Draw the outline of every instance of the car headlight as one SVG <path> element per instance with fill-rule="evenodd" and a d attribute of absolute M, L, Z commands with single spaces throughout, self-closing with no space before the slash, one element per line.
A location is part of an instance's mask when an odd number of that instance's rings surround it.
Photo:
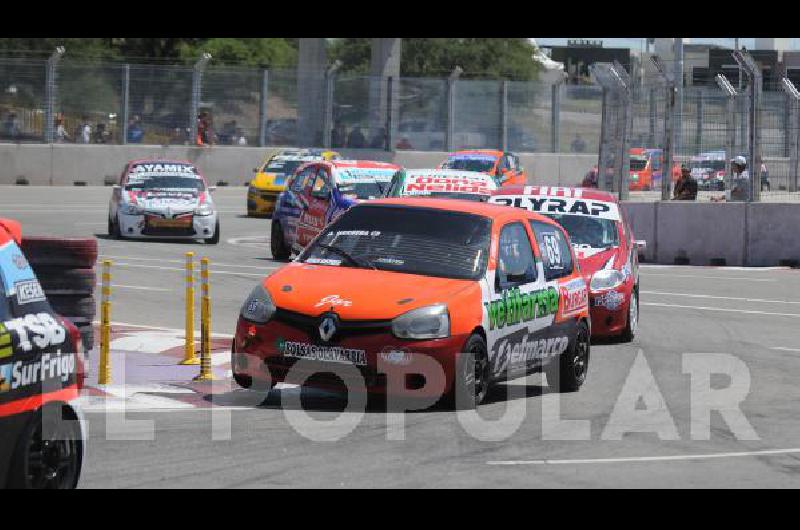
<path fill-rule="evenodd" d="M 614 269 L 602 269 L 594 274 L 590 283 L 590 289 L 593 291 L 612 289 L 617 287 L 623 283 L 625 279 L 625 275 L 621 271 Z"/>
<path fill-rule="evenodd" d="M 399 338 L 424 339 L 445 338 L 450 336 L 450 320 L 446 304 L 437 304 L 412 310 L 405 313 L 395 318 L 392 322 L 392 331 L 395 336 Z"/>
<path fill-rule="evenodd" d="M 266 323 L 272 317 L 276 310 L 276 308 L 267 290 L 259 283 L 252 291 L 244 303 L 240 311 L 241 317 L 249 321 L 257 323 Z"/>
<path fill-rule="evenodd" d="M 143 215 L 143 209 L 138 206 L 134 204 L 124 204 L 121 209 L 122 213 L 126 215 Z"/>
<path fill-rule="evenodd" d="M 206 203 L 194 209 L 194 214 L 198 216 L 208 216 L 214 213 L 213 207 L 210 204 Z"/>

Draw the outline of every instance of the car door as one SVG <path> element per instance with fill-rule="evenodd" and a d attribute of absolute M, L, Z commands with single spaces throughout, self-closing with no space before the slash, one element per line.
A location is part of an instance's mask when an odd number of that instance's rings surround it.
<path fill-rule="evenodd" d="M 275 219 L 279 222 L 284 231 L 284 237 L 290 246 L 293 245 L 297 238 L 298 223 L 303 210 L 303 206 L 306 202 L 305 194 L 308 183 L 316 173 L 316 166 L 312 164 L 299 169 L 290 180 L 285 191 L 279 197 Z"/>
<path fill-rule="evenodd" d="M 555 337 L 549 336 L 549 330 L 558 307 L 558 292 L 546 284 L 535 240 L 522 218 L 507 223 L 500 230 L 496 245 L 497 263 L 493 278 L 489 278 L 489 300 L 485 302 L 487 341 L 490 361 L 495 378 L 514 377 L 526 372 L 553 351 L 560 351 L 561 342 L 556 343 Z"/>
<path fill-rule="evenodd" d="M 303 248 L 322 231 L 326 224 L 332 199 L 332 181 L 328 170 L 324 167 L 318 167 L 314 177 L 304 191 L 305 204 L 301 209 L 300 217 L 298 221 L 297 239 L 296 243 L 298 247 Z"/>

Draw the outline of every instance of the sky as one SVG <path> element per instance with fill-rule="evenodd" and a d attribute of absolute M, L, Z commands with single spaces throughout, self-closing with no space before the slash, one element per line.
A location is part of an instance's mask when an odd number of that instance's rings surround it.
<path fill-rule="evenodd" d="M 634 49 L 644 49 L 644 38 L 593 38 L 588 40 L 601 40 L 604 47 L 626 47 Z M 690 42 L 694 44 L 715 44 L 732 48 L 734 43 L 734 38 L 691 38 Z M 566 45 L 568 41 L 574 38 L 539 38 L 535 39 L 538 45 Z M 754 38 L 739 38 L 740 45 L 750 49 L 754 47 Z M 792 50 L 800 50 L 800 38 L 792 38 L 790 46 Z"/>

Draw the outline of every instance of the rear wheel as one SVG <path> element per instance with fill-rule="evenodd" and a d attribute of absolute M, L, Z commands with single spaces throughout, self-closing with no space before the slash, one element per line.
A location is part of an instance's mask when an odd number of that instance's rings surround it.
<path fill-rule="evenodd" d="M 274 259 L 279 260 L 287 260 L 290 256 L 291 252 L 285 242 L 282 228 L 281 228 L 280 223 L 273 221 L 271 231 L 271 252 Z"/>
<path fill-rule="evenodd" d="M 578 329 L 574 340 L 570 348 L 556 359 L 551 360 L 545 370 L 548 386 L 557 392 L 576 392 L 584 383 L 587 376 L 590 351 L 590 339 L 588 325 L 582 321 L 578 325 Z"/>

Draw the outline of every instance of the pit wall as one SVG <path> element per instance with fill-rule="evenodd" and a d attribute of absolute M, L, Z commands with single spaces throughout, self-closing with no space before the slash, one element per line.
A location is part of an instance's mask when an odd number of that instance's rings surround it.
<path fill-rule="evenodd" d="M 644 239 L 648 245 L 642 256 L 645 262 L 664 264 L 716 265 L 739 266 L 762 266 L 797 265 L 800 260 L 800 236 L 798 232 L 800 217 L 800 204 L 766 203 L 720 203 L 664 202 L 645 203 L 624 201 L 622 206 L 627 213 L 635 239 Z"/>
<path fill-rule="evenodd" d="M 221 180 L 233 186 L 246 184 L 252 177 L 254 168 L 268 155 L 274 153 L 279 148 L 265 148 L 222 146 L 203 148 L 183 146 L 130 145 L 15 144 L 0 144 L 0 185 L 14 184 L 22 176 L 32 185 L 72 186 L 78 181 L 90 186 L 103 185 L 106 178 L 118 178 L 126 162 L 133 159 L 150 158 L 189 160 L 195 164 L 212 185 Z M 569 186 L 578 184 L 586 173 L 597 161 L 597 154 L 549 153 L 519 154 L 524 169 L 540 184 Z M 366 159 L 393 162 L 408 168 L 433 168 L 446 159 L 447 152 L 357 150 L 341 149 L 342 155 L 348 158 Z"/>

